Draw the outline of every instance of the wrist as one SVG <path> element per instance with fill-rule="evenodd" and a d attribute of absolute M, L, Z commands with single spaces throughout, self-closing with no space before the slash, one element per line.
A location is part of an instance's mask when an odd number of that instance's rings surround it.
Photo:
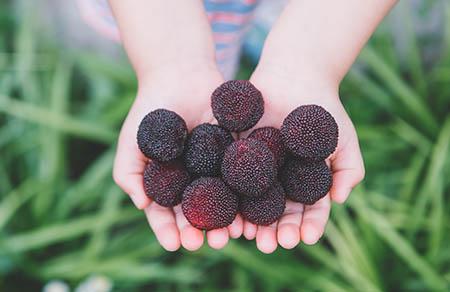
<path fill-rule="evenodd" d="M 210 78 L 222 79 L 222 77 L 218 70 L 217 66 L 214 60 L 212 60 L 205 58 L 189 58 L 189 60 L 174 60 L 161 61 L 157 64 L 153 65 L 141 70 L 136 71 L 139 88 L 145 87 L 149 84 L 153 83 L 158 80 L 170 80 L 178 82 L 185 82 L 188 80 L 192 80 L 204 78 L 212 79 Z"/>
<path fill-rule="evenodd" d="M 300 97 L 323 98 L 334 98 L 338 96 L 339 85 L 339 81 L 312 69 L 300 68 L 294 68 L 293 66 L 269 62 L 260 62 L 251 77 L 251 81 L 259 88 L 263 91 L 277 91 L 272 93 L 276 94 L 282 98 L 293 98 L 290 96 L 285 96 L 294 94 Z"/>

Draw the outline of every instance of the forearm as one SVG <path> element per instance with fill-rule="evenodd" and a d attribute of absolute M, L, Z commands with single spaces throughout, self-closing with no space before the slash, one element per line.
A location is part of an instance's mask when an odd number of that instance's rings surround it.
<path fill-rule="evenodd" d="M 336 88 L 353 63 L 360 51 L 380 22 L 396 2 L 396 0 L 344 0 L 340 1 L 324 0 L 307 1 L 291 0 L 287 5 L 282 14 L 270 33 L 266 41 L 260 63 L 257 70 L 263 70 L 269 67 L 275 67 L 282 73 L 298 75 L 291 77 L 306 79 L 298 81 L 310 82 L 312 80 L 320 80 L 327 83 Z M 296 74 L 302 71 L 309 74 Z"/>
<path fill-rule="evenodd" d="M 214 47 L 211 30 L 201 0 L 180 1 L 176 0 L 110 0 L 110 4 L 119 26 L 122 40 L 127 53 L 139 79 L 144 78 L 156 69 L 172 66 L 190 66 L 194 69 L 199 64 L 214 64 Z"/>

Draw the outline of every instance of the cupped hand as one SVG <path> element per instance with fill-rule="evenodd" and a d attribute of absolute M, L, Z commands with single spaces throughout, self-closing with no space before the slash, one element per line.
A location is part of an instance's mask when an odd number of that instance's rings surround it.
<path fill-rule="evenodd" d="M 202 245 L 204 240 L 204 232 L 191 226 L 183 214 L 180 205 L 170 208 L 163 207 L 152 201 L 146 196 L 143 185 L 143 173 L 148 160 L 140 151 L 137 145 L 136 138 L 137 130 L 140 122 L 145 115 L 151 111 L 160 108 L 164 108 L 174 111 L 184 118 L 189 130 L 201 123 L 214 121 L 210 105 L 210 96 L 214 89 L 222 83 L 223 79 L 214 66 L 207 66 L 200 65 L 184 68 L 177 66 L 167 66 L 161 70 L 152 72 L 149 76 L 139 81 L 139 87 L 137 96 L 122 127 L 119 137 L 113 172 L 114 180 L 130 197 L 137 208 L 144 210 L 150 226 L 162 247 L 169 251 L 177 250 L 181 246 L 191 251 L 199 249 Z M 226 228 L 219 229 L 206 232 L 207 241 L 212 248 L 219 249 L 227 244 L 229 237 L 236 238 L 242 235 L 243 227 L 243 222 L 239 214 L 233 223 Z"/>
<path fill-rule="evenodd" d="M 337 148 L 334 153 L 327 158 L 327 163 L 331 168 L 333 175 L 333 184 L 329 193 L 313 205 L 306 205 L 288 200 L 284 214 L 278 221 L 269 226 L 257 226 L 247 221 L 244 222 L 244 236 L 250 240 L 255 238 L 258 249 L 265 253 L 271 253 L 277 248 L 278 244 L 286 249 L 290 249 L 298 245 L 301 241 L 307 244 L 315 244 L 323 234 L 330 214 L 331 202 L 343 203 L 349 195 L 353 187 L 357 185 L 364 177 L 364 166 L 355 129 L 339 98 L 337 88 L 326 83 L 315 79 L 307 75 L 303 76 L 299 75 L 288 74 L 280 68 L 257 68 L 251 79 L 252 83 L 262 92 L 265 102 L 265 111 L 264 115 L 255 128 L 266 126 L 280 128 L 285 117 L 298 106 L 308 104 L 316 104 L 322 106 L 334 116 L 339 127 L 339 139 Z"/>

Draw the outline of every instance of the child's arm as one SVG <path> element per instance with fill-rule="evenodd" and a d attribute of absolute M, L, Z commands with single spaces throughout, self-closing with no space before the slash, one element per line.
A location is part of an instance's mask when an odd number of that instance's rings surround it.
<path fill-rule="evenodd" d="M 291 0 L 270 33 L 266 41 L 260 62 L 250 80 L 263 92 L 266 100 L 266 112 L 258 126 L 269 125 L 279 127 L 287 114 L 301 104 L 320 104 L 334 115 L 339 126 L 339 143 L 335 152 L 328 160 L 333 173 L 333 185 L 329 195 L 310 207 L 289 201 L 285 213 L 278 223 L 268 227 L 255 226 L 246 221 L 244 227 L 244 235 L 248 238 L 256 238 L 258 248 L 265 252 L 271 252 L 277 247 L 277 243 L 286 248 L 292 248 L 298 244 L 300 240 L 308 244 L 314 244 L 323 234 L 330 211 L 331 199 L 340 203 L 345 201 L 353 187 L 364 178 L 364 167 L 355 130 L 339 99 L 338 93 L 339 85 L 360 51 L 379 23 L 397 1 L 391 0 L 343 0 L 339 1 L 325 0 L 306 1 Z"/>
<path fill-rule="evenodd" d="M 286 74 L 298 75 L 299 72 L 307 72 L 308 78 L 301 73 L 302 79 L 298 82 L 304 82 L 325 83 L 337 90 L 340 82 L 351 66 L 361 50 L 380 22 L 397 1 L 393 0 L 344 0 L 338 1 L 324 0 L 316 1 L 290 1 L 267 38 L 259 67 L 267 67 L 274 66 Z"/>
<path fill-rule="evenodd" d="M 214 66 L 214 45 L 211 30 L 201 0 L 188 1 L 166 0 L 110 0 L 113 12 L 119 26 L 122 40 L 130 60 L 137 74 L 139 80 L 145 79 L 152 70 L 161 70 L 170 69 L 174 66 L 187 67 L 191 65 L 194 69 L 197 63 L 201 67 L 206 65 Z"/>
<path fill-rule="evenodd" d="M 177 250 L 181 245 L 189 250 L 197 250 L 203 243 L 203 232 L 191 226 L 184 216 L 179 205 L 173 208 L 165 208 L 151 202 L 144 193 L 143 182 L 143 174 L 147 160 L 139 150 L 136 141 L 137 128 L 143 117 L 149 112 L 158 108 L 165 108 L 175 111 L 185 119 L 189 129 L 203 122 L 212 122 L 213 116 L 210 107 L 210 93 L 224 81 L 216 68 L 212 34 L 201 0 L 180 1 L 176 0 L 110 0 L 115 17 L 118 21 L 122 39 L 129 58 L 136 71 L 139 85 L 137 97 L 121 129 L 114 166 L 114 180 L 131 198 L 138 208 L 144 209 L 150 225 L 161 245 L 168 250 Z M 214 248 L 221 248 L 227 243 L 229 236 L 241 236 L 243 225 L 241 220 L 238 216 L 234 223 L 227 228 L 209 231 L 206 234 L 209 245 Z"/>

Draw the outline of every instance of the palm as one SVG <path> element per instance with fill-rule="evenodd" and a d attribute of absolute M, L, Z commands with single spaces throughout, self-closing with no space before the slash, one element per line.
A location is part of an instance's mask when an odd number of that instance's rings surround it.
<path fill-rule="evenodd" d="M 265 99 L 265 114 L 256 127 L 271 126 L 279 128 L 287 115 L 298 106 L 305 104 L 317 104 L 322 106 L 334 116 L 339 126 L 339 140 L 337 149 L 326 161 L 330 165 L 333 173 L 333 185 L 330 193 L 314 204 L 310 206 L 288 200 L 285 211 L 281 218 L 270 226 L 257 226 L 247 221 L 244 222 L 244 236 L 248 239 L 256 238 L 257 246 L 262 252 L 269 253 L 274 251 L 279 243 L 283 248 L 294 248 L 301 240 L 307 244 L 314 244 L 323 234 L 329 216 L 331 205 L 331 200 L 341 203 L 345 201 L 351 190 L 364 176 L 364 169 L 355 130 L 337 95 L 300 87 L 294 88 L 284 83 L 286 81 L 276 82 L 276 77 L 270 80 L 262 80 L 255 77 L 251 80 L 262 92 Z"/>
<path fill-rule="evenodd" d="M 255 239 L 260 250 L 267 253 L 274 251 L 278 244 L 286 248 L 294 248 L 301 240 L 309 245 L 315 243 L 323 233 L 330 211 L 330 197 L 337 202 L 344 202 L 352 187 L 362 179 L 364 172 L 357 139 L 353 126 L 337 96 L 323 94 L 309 95 L 313 91 L 309 90 L 302 91 L 277 82 L 276 78 L 270 81 L 253 78 L 253 82 L 263 93 L 265 100 L 265 114 L 256 127 L 267 126 L 279 127 L 287 114 L 301 104 L 319 104 L 332 113 L 338 122 L 340 135 L 337 151 L 327 160 L 333 171 L 333 186 L 329 194 L 312 206 L 305 206 L 299 203 L 288 201 L 283 216 L 275 223 L 270 226 L 257 226 L 249 222 L 243 222 L 242 218 L 238 215 L 233 223 L 226 228 L 209 231 L 206 234 L 209 245 L 214 248 L 222 248 L 227 244 L 229 237 L 236 238 L 243 234 L 248 239 Z M 171 74 L 155 74 L 148 83 L 141 84 L 138 95 L 124 123 L 120 134 L 114 168 L 114 179 L 131 198 L 137 207 L 144 210 L 150 225 L 161 245 L 168 250 L 175 250 L 182 246 L 189 250 L 196 250 L 202 246 L 204 239 L 203 232 L 191 226 L 182 213 L 180 206 L 169 208 L 162 207 L 151 201 L 145 194 L 142 183 L 145 166 L 148 160 L 138 149 L 135 136 L 140 122 L 147 113 L 158 108 L 165 108 L 175 111 L 185 119 L 190 129 L 203 122 L 215 122 L 210 107 L 210 93 L 224 81 L 217 72 L 212 70 L 203 73 Z M 300 98 L 304 96 L 321 96 L 321 99 L 314 98 Z"/>
<path fill-rule="evenodd" d="M 223 82 L 219 74 L 214 71 L 200 74 L 191 74 L 177 77 L 172 74 L 167 76 L 163 75 L 153 76 L 148 84 L 141 84 L 138 95 L 124 123 L 120 134 L 114 168 L 114 177 L 117 183 L 131 198 L 137 207 L 144 210 L 150 225 L 161 245 L 168 250 L 175 250 L 182 246 L 189 250 L 197 250 L 203 243 L 203 232 L 191 226 L 182 213 L 180 206 L 169 208 L 162 207 L 150 200 L 145 194 L 142 183 L 145 166 L 148 160 L 138 149 L 136 141 L 136 135 L 139 123 L 147 113 L 158 108 L 165 108 L 175 111 L 183 117 L 190 129 L 203 122 L 213 122 L 213 117 L 210 107 L 210 93 Z M 214 248 L 221 248 L 227 244 L 229 236 L 238 237 L 242 234 L 243 222 L 238 216 L 230 227 L 210 231 L 206 233 L 209 245 Z"/>

